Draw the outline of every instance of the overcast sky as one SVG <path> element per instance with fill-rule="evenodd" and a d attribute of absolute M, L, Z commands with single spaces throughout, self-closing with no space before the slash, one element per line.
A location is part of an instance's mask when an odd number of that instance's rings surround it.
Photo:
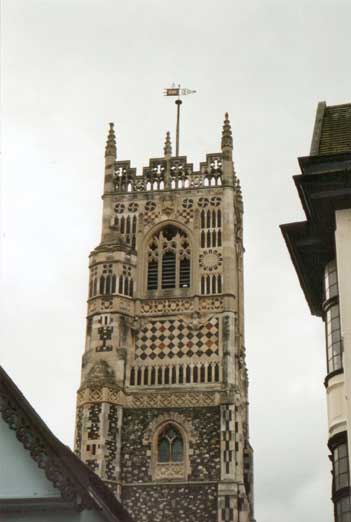
<path fill-rule="evenodd" d="M 233 129 L 235 166 L 243 187 L 245 211 L 245 247 L 246 339 L 250 384 L 251 441 L 255 451 L 256 522 L 329 522 L 332 516 L 330 470 L 326 446 L 327 434 L 326 403 L 323 382 L 325 375 L 324 333 L 322 320 L 311 317 L 278 227 L 280 223 L 303 220 L 303 213 L 291 176 L 299 172 L 296 157 L 308 155 L 317 103 L 325 99 L 328 105 L 350 102 L 350 0 L 250 0 L 180 0 L 176 2 L 155 0 L 2 0 L 2 95 L 1 306 L 1 363 L 55 434 L 72 447 L 74 425 L 75 393 L 79 385 L 81 360 L 84 344 L 89 252 L 98 244 L 101 226 L 104 148 L 109 120 L 116 123 L 119 160 L 129 159 L 139 170 L 152 157 L 161 156 L 165 132 L 169 129 L 174 137 L 175 111 L 174 100 L 162 97 L 162 89 L 175 82 L 199 92 L 184 100 L 181 133 L 181 150 L 197 167 L 207 153 L 219 151 L 224 112 L 229 111 Z"/>

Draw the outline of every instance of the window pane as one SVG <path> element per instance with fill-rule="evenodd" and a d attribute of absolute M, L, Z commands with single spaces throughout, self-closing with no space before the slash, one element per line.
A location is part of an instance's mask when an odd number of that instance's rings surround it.
<path fill-rule="evenodd" d="M 175 462 L 181 462 L 183 459 L 183 444 L 181 439 L 180 438 L 176 438 L 173 443 L 172 446 L 172 461 Z"/>
<path fill-rule="evenodd" d="M 148 279 L 147 286 L 148 290 L 152 290 L 157 289 L 158 279 L 158 263 L 155 261 L 153 261 L 148 263 Z"/>
<path fill-rule="evenodd" d="M 182 259 L 180 262 L 180 287 L 183 288 L 189 288 L 190 286 L 190 260 L 188 259 Z"/>
<path fill-rule="evenodd" d="M 168 440 L 164 438 L 162 438 L 159 443 L 159 462 L 167 462 L 170 460 L 169 444 Z"/>
<path fill-rule="evenodd" d="M 171 288 L 175 288 L 176 282 L 176 255 L 172 252 L 167 252 L 163 255 L 162 262 L 162 288 L 164 289 Z"/>

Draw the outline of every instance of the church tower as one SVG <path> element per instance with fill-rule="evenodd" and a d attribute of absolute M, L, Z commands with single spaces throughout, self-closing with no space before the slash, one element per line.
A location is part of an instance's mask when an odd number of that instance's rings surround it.
<path fill-rule="evenodd" d="M 77 401 L 75 451 L 108 485 L 138 522 L 253 522 L 253 470 L 248 428 L 248 384 L 245 358 L 243 288 L 243 205 L 240 184 L 234 170 L 232 157 L 233 143 L 230 122 L 226 113 L 222 133 L 221 152 L 207 155 L 197 172 L 184 156 L 173 156 L 170 135 L 166 135 L 163 157 L 150 160 L 140 176 L 128 161 L 118 161 L 114 126 L 111 122 L 105 152 L 105 169 L 101 242 L 91 253 L 85 353 L 82 362 L 82 376 Z"/>

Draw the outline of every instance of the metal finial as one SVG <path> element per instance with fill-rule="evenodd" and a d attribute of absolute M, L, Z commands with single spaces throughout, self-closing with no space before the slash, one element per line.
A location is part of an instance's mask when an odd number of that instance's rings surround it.
<path fill-rule="evenodd" d="M 228 112 L 226 112 L 223 126 L 222 135 L 221 145 L 222 149 L 227 148 L 233 148 L 233 143 L 231 127 L 230 123 L 229 118 Z"/>
<path fill-rule="evenodd" d="M 110 121 L 109 126 L 109 130 L 106 144 L 105 149 L 105 157 L 108 156 L 114 156 L 116 159 L 117 152 L 116 143 L 116 139 L 114 129 L 114 123 Z"/>
<path fill-rule="evenodd" d="M 170 133 L 171 132 L 167 131 L 166 136 L 164 147 L 164 156 L 167 157 L 171 157 L 172 155 L 172 147 Z"/>

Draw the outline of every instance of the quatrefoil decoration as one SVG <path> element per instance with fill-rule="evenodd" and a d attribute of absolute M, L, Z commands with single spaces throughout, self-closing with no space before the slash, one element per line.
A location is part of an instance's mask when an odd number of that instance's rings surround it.
<path fill-rule="evenodd" d="M 221 201 L 221 198 L 217 196 L 213 196 L 210 201 L 211 205 L 216 207 L 220 205 Z"/>
<path fill-rule="evenodd" d="M 138 203 L 134 202 L 133 202 L 129 204 L 128 209 L 131 212 L 136 212 L 138 209 Z"/>
<path fill-rule="evenodd" d="M 182 204 L 183 208 L 187 209 L 191 209 L 193 206 L 193 200 L 189 198 L 187 198 L 183 200 Z"/>
<path fill-rule="evenodd" d="M 200 197 L 202 198 L 199 198 L 198 202 L 198 206 L 201 208 L 207 207 L 209 205 L 209 201 L 208 198 Z"/>
<path fill-rule="evenodd" d="M 156 206 L 156 203 L 153 201 L 147 201 L 145 205 L 145 210 L 147 211 L 151 211 L 155 210 Z"/>
<path fill-rule="evenodd" d="M 114 208 L 116 213 L 123 213 L 125 209 L 125 205 L 122 203 L 117 203 Z"/>

